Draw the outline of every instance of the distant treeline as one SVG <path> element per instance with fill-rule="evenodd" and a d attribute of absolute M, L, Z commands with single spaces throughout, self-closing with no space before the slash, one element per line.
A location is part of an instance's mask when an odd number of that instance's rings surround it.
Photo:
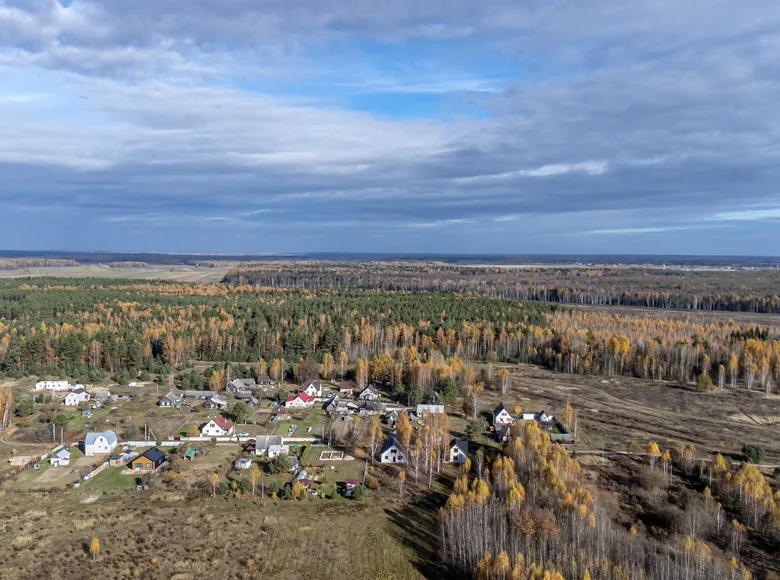
<path fill-rule="evenodd" d="M 430 262 L 321 262 L 311 261 L 289 262 L 267 261 L 242 264 L 230 270 L 224 281 L 230 283 L 244 282 L 267 287 L 309 289 L 361 289 L 471 293 L 493 297 L 596 306 L 627 306 L 706 311 L 731 311 L 761 313 L 780 313 L 780 269 L 731 270 L 694 270 L 629 267 L 532 267 L 454 266 Z"/>
<path fill-rule="evenodd" d="M 122 261 L 120 262 L 113 262 L 109 263 L 109 268 L 143 268 L 148 267 L 148 263 L 144 262 L 136 261 Z"/>
<path fill-rule="evenodd" d="M 80 265 L 77 261 L 70 259 L 62 259 L 40 258 L 31 257 L 29 258 L 0 258 L 0 269 L 4 270 L 8 270 L 28 268 L 49 267 L 71 267 Z"/>

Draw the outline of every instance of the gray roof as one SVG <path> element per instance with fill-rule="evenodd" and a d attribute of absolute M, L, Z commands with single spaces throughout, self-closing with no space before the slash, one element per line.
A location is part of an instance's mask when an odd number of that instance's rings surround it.
<path fill-rule="evenodd" d="M 255 444 L 255 449 L 268 449 L 272 445 L 283 445 L 283 436 L 269 435 L 271 436 L 260 436 L 256 437 Z"/>
<path fill-rule="evenodd" d="M 85 445 L 90 445 L 94 444 L 97 438 L 101 436 L 105 437 L 109 444 L 113 444 L 117 443 L 117 436 L 114 431 L 108 430 L 104 432 L 91 432 L 86 434 L 85 439 Z"/>
<path fill-rule="evenodd" d="M 179 396 L 171 391 L 165 395 L 161 398 L 174 402 L 175 402 L 179 400 Z"/>
<path fill-rule="evenodd" d="M 54 457 L 61 459 L 70 458 L 70 452 L 66 449 L 62 449 L 55 453 Z"/>
<path fill-rule="evenodd" d="M 86 390 L 83 388 L 79 387 L 72 390 L 71 393 L 78 394 L 86 393 Z"/>
<path fill-rule="evenodd" d="M 468 440 L 457 439 L 453 439 L 450 443 L 450 449 L 456 446 L 465 454 L 468 455 Z"/>
<path fill-rule="evenodd" d="M 103 398 L 107 398 L 111 396 L 109 391 L 99 391 L 95 392 L 94 396 L 96 399 Z"/>
<path fill-rule="evenodd" d="M 217 394 L 213 391 L 207 390 L 204 391 L 191 390 L 183 392 L 186 398 L 201 398 L 206 399 L 211 397 Z"/>

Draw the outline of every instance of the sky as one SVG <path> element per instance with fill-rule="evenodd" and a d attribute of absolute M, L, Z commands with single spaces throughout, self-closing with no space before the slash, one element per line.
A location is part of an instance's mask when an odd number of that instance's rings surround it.
<path fill-rule="evenodd" d="M 588 0 L 133 0 L 0 0 L 0 249 L 204 252 L 592 253 L 780 255 L 780 3 L 773 0 Z"/>

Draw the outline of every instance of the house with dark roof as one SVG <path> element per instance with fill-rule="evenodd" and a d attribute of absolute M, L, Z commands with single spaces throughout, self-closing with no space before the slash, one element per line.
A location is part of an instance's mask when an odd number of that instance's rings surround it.
<path fill-rule="evenodd" d="M 380 394 L 377 389 L 372 386 L 368 386 L 359 394 L 358 399 L 366 401 L 372 401 L 376 400 L 380 398 Z"/>
<path fill-rule="evenodd" d="M 245 379 L 237 378 L 229 383 L 226 388 L 226 392 L 229 394 L 234 394 L 244 392 L 248 392 L 257 387 L 257 385 L 254 379 L 250 378 Z"/>
<path fill-rule="evenodd" d="M 137 472 L 152 472 L 156 470 L 165 463 L 166 459 L 165 453 L 157 447 L 152 447 L 131 461 L 129 466 L 132 471 Z"/>
<path fill-rule="evenodd" d="M 494 427 L 497 427 L 505 425 L 510 425 L 515 423 L 515 419 L 514 417 L 505 406 L 503 403 L 500 403 L 493 412 L 493 423 Z"/>
<path fill-rule="evenodd" d="M 343 396 L 351 396 L 354 391 L 354 384 L 350 382 L 346 381 L 342 381 L 339 386 L 339 394 Z"/>
<path fill-rule="evenodd" d="M 393 436 L 385 442 L 379 452 L 380 462 L 384 464 L 405 464 L 407 460 L 406 450 Z"/>
<path fill-rule="evenodd" d="M 262 386 L 271 386 L 275 383 L 274 382 L 268 375 L 261 375 L 256 378 L 256 384 Z"/>
<path fill-rule="evenodd" d="M 468 440 L 454 439 L 450 441 L 450 442 L 446 459 L 447 462 L 459 465 L 465 462 L 468 456 Z"/>
<path fill-rule="evenodd" d="M 158 406 L 163 407 L 178 407 L 181 403 L 181 398 L 177 394 L 171 391 L 164 395 L 158 402 Z"/>
<path fill-rule="evenodd" d="M 302 391 L 303 392 L 312 397 L 322 397 L 322 385 L 320 380 L 311 380 L 305 386 Z"/>

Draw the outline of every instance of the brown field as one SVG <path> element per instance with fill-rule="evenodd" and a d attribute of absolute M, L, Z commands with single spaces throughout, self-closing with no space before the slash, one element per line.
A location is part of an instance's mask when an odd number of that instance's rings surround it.
<path fill-rule="evenodd" d="M 87 578 L 208 580 L 213 579 L 318 579 L 343 578 L 346 571 L 354 579 L 394 578 L 400 580 L 421 578 L 434 564 L 423 559 L 430 555 L 411 548 L 421 542 L 417 531 L 407 523 L 419 508 L 398 502 L 397 493 L 382 491 L 362 502 L 307 500 L 297 502 L 266 499 L 262 505 L 255 497 L 238 500 L 200 498 L 186 501 L 174 495 L 151 496 L 131 491 L 118 496 L 100 496 L 95 500 L 79 490 L 51 495 L 26 494 L 21 502 L 19 494 L 0 494 L 0 517 L 6 549 L 0 556 L 0 566 L 6 580 L 37 578 L 60 580 Z M 87 552 L 92 537 L 100 539 L 101 551 L 93 562 Z"/>
<path fill-rule="evenodd" d="M 212 267 L 203 267 L 179 265 L 167 266 L 150 265 L 138 268 L 110 268 L 106 266 L 94 265 L 84 265 L 69 267 L 48 267 L 8 270 L 0 270 L 0 278 L 48 277 L 55 278 L 84 278 L 94 277 L 116 279 L 140 279 L 163 280 L 175 282 L 186 282 L 213 283 L 221 281 L 230 268 L 232 264 L 226 261 L 224 266 Z"/>
<path fill-rule="evenodd" d="M 743 443 L 756 443 L 766 447 L 768 463 L 780 463 L 780 443 L 777 439 L 775 423 L 780 416 L 780 396 L 774 395 L 767 399 L 760 391 L 747 392 L 744 388 L 712 393 L 699 393 L 691 386 L 626 377 L 601 377 L 560 374 L 528 365 L 512 365 L 510 391 L 504 397 L 496 390 L 485 391 L 483 408 L 490 412 L 501 399 L 510 407 L 517 405 L 529 410 L 544 410 L 559 415 L 567 398 L 578 413 L 578 450 L 599 450 L 603 448 L 622 451 L 645 447 L 650 440 L 663 445 L 671 445 L 678 442 L 691 443 L 702 453 L 725 453 L 737 460 Z"/>

